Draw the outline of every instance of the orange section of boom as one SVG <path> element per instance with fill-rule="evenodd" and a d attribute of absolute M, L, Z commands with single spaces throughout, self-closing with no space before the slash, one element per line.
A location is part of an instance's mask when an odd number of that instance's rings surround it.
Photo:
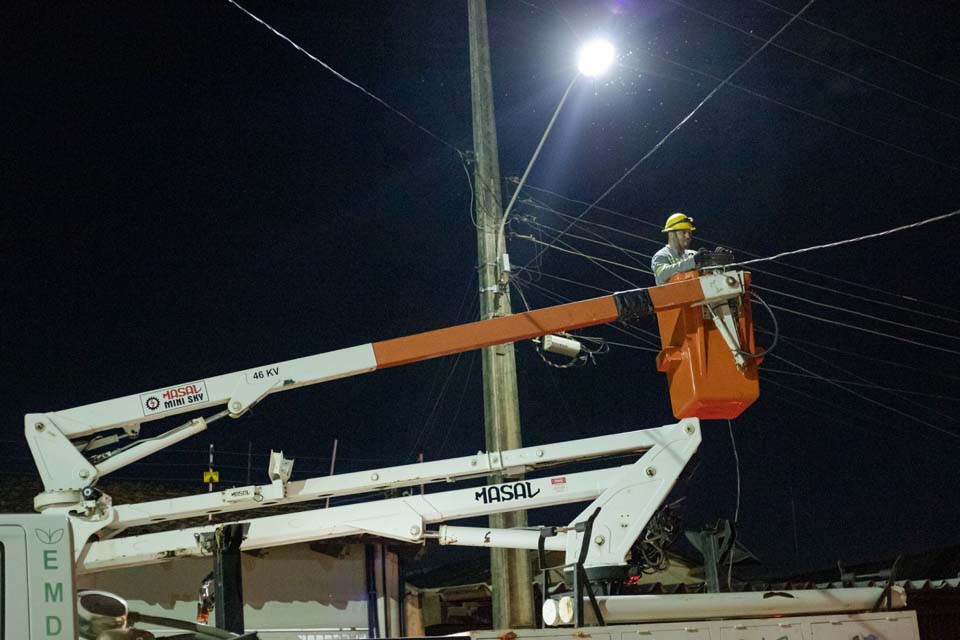
<path fill-rule="evenodd" d="M 650 288 L 647 290 L 651 303 L 657 312 L 690 304 L 703 300 L 703 292 L 697 272 L 687 272 L 684 278 L 673 278 L 666 284 Z"/>
<path fill-rule="evenodd" d="M 378 369 L 401 365 L 480 348 L 509 343 L 557 332 L 565 331 L 612 322 L 618 319 L 618 311 L 613 295 L 599 298 L 531 311 L 515 315 L 505 316 L 378 342 L 372 344 Z"/>

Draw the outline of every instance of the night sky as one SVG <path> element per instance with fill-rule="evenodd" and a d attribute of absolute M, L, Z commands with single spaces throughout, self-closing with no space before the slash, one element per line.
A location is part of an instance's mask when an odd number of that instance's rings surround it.
<path fill-rule="evenodd" d="M 4 292 L 2 335 L 5 399 L 2 404 L 3 482 L 35 474 L 22 434 L 22 414 L 63 409 L 261 365 L 473 320 L 477 317 L 476 243 L 467 175 L 456 151 L 472 148 L 466 3 L 462 2 L 242 2 L 243 6 L 435 135 L 431 136 L 336 77 L 225 0 L 151 3 L 18 3 L 8 6 L 3 64 Z M 697 219 L 697 246 L 765 256 L 887 229 L 960 209 L 960 16 L 949 2 L 818 2 L 720 91 L 555 245 L 618 265 L 552 249 L 530 262 L 546 242 L 612 185 L 805 3 L 798 0 L 490 1 L 488 11 L 502 176 L 521 176 L 574 70 L 577 41 L 604 34 L 617 46 L 618 64 L 606 77 L 577 83 L 511 216 L 508 246 L 517 273 L 513 308 L 538 307 L 653 283 L 648 258 L 664 240 L 657 227 L 677 209 Z M 882 238 L 756 265 L 754 282 L 779 319 L 780 343 L 762 367 L 760 400 L 733 424 L 741 472 L 740 539 L 774 573 L 786 574 L 958 544 L 960 327 L 955 218 Z M 266 455 L 272 447 L 297 460 L 294 479 L 327 473 L 333 440 L 339 438 L 338 471 L 471 454 L 484 447 L 479 355 L 465 354 L 270 396 L 242 420 L 217 422 L 208 432 L 117 473 L 200 493 L 210 442 L 226 485 L 246 483 L 249 450 L 254 482 L 266 482 Z M 603 327 L 581 332 L 617 343 L 581 368 L 546 367 L 530 343 L 517 344 L 523 443 L 537 444 L 673 423 L 665 379 L 656 369 L 649 334 Z M 699 467 L 686 487 L 685 526 L 696 528 L 736 513 L 736 465 L 727 422 L 705 422 Z M 570 515 L 534 512 L 530 524 L 563 524 Z M 181 419 L 143 424 L 143 435 L 155 435 Z M 761 329 L 773 329 L 768 314 L 756 311 Z"/>

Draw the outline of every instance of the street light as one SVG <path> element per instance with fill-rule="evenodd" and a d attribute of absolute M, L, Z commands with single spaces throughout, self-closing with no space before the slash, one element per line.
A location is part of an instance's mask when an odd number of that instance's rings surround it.
<path fill-rule="evenodd" d="M 608 41 L 601 39 L 596 39 L 587 43 L 581 48 L 578 60 L 578 69 L 581 74 L 588 77 L 593 77 L 604 73 L 614 61 L 615 53 L 613 45 Z"/>
<path fill-rule="evenodd" d="M 578 59 L 578 72 L 569 85 L 563 95 L 523 175 L 520 180 L 508 205 L 503 213 L 497 239 L 497 252 L 502 256 L 505 252 L 505 243 L 504 232 L 507 219 L 518 196 L 567 98 L 580 76 L 595 77 L 605 72 L 613 62 L 615 57 L 615 50 L 611 42 L 601 39 L 596 39 L 587 43 L 581 48 Z"/>

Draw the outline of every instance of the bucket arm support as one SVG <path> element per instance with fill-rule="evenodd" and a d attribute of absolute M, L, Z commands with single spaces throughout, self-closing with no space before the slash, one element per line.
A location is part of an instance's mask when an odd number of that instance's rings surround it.
<path fill-rule="evenodd" d="M 587 567 L 623 565 L 625 556 L 658 507 L 662 504 L 701 442 L 699 421 L 687 419 L 675 424 L 611 437 L 622 440 L 607 453 L 625 452 L 622 444 L 632 439 L 632 450 L 642 455 L 633 464 L 592 471 L 557 475 L 449 491 L 358 503 L 241 521 L 249 526 L 242 551 L 361 534 L 371 534 L 408 542 L 420 542 L 427 538 L 439 538 L 446 544 L 477 545 L 496 547 L 535 548 L 540 532 L 533 530 L 478 530 L 466 527 L 429 532 L 426 526 L 453 520 L 508 511 L 591 501 L 585 512 L 601 507 L 600 515 L 593 525 L 594 537 L 586 563 Z M 200 542 L 219 525 L 214 525 L 95 541 L 78 548 L 78 569 L 80 573 L 160 562 L 174 557 L 206 555 Z M 580 551 L 580 534 L 572 529 L 578 517 L 567 532 L 562 532 L 548 542 L 548 548 Z M 509 459 L 537 447 L 501 452 L 500 457 Z M 575 448 L 580 440 L 541 447 Z M 76 527 L 81 519 L 72 517 Z"/>

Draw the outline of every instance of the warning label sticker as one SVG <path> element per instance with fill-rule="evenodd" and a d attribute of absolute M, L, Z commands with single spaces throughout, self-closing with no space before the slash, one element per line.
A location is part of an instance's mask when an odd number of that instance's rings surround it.
<path fill-rule="evenodd" d="M 162 389 L 140 395 L 140 403 L 144 415 L 148 416 L 173 410 L 192 405 L 198 405 L 209 400 L 204 380 Z"/>
<path fill-rule="evenodd" d="M 566 491 L 567 487 L 567 481 L 565 477 L 555 477 L 550 479 L 551 487 L 554 492 L 561 492 Z"/>

